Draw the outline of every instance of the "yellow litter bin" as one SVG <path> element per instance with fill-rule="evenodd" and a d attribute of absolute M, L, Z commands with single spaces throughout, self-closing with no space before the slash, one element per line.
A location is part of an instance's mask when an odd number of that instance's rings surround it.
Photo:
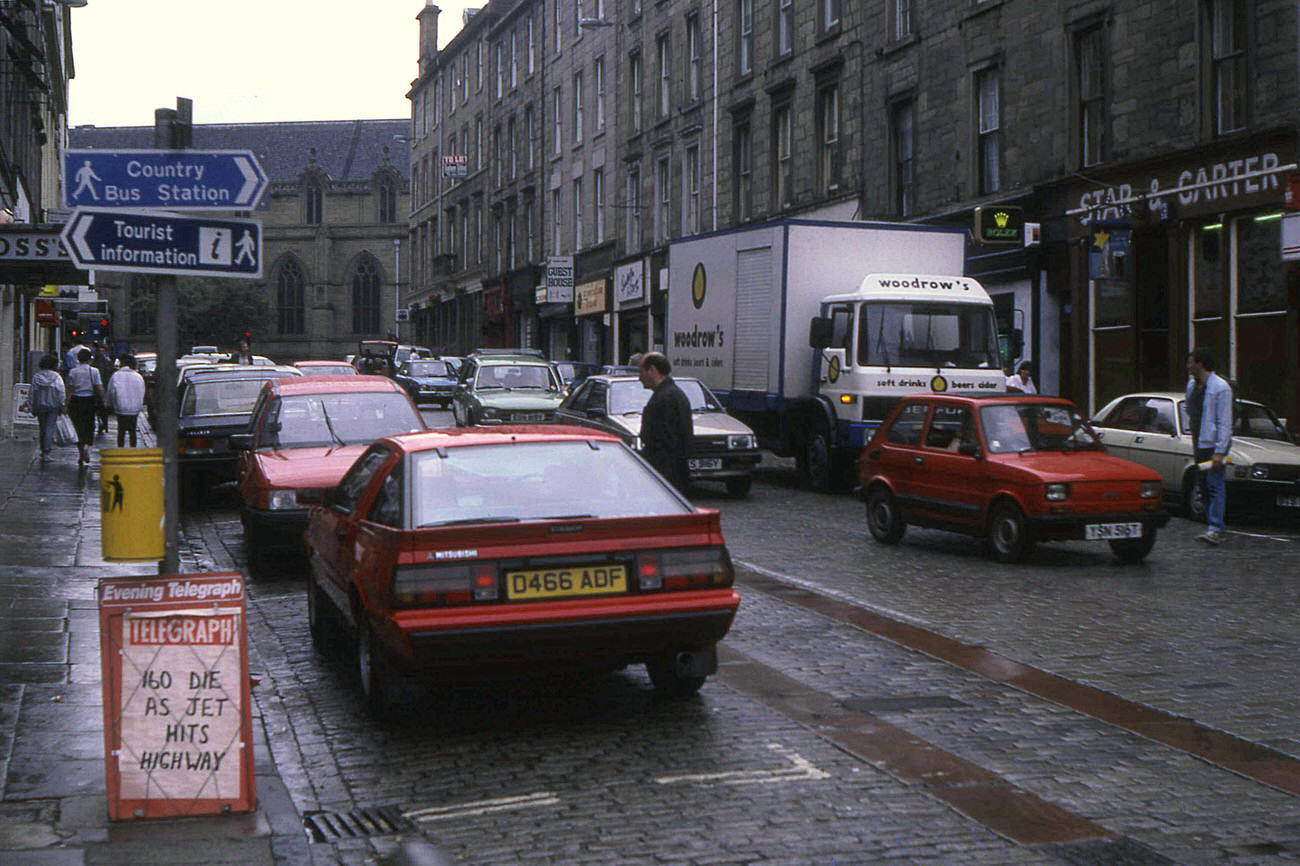
<path fill-rule="evenodd" d="M 163 453 L 161 449 L 102 449 L 101 453 L 100 492 L 102 527 L 101 545 L 103 559 L 107 561 L 130 561 L 161 560 L 164 556 L 164 532 Z"/>

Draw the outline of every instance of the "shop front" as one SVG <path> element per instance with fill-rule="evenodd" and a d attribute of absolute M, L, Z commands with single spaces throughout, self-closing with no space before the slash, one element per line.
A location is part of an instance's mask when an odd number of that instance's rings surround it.
<path fill-rule="evenodd" d="M 606 354 L 605 326 L 607 303 L 607 279 L 599 279 L 580 284 L 575 289 L 573 312 L 576 332 L 576 360 L 587 363 L 601 364 L 614 362 Z"/>
<path fill-rule="evenodd" d="M 1283 193 L 1296 162 L 1296 137 L 1292 131 L 1257 135 L 1094 175 L 1095 182 L 1073 184 L 1067 193 L 1068 289 L 1074 310 L 1073 349 L 1082 363 L 1075 368 L 1075 393 L 1086 396 L 1092 412 L 1117 395 L 1140 389 L 1182 389 L 1186 380 L 1185 357 L 1195 347 L 1210 349 L 1220 374 L 1235 381 L 1240 396 L 1261 400 L 1294 422 L 1300 405 L 1295 266 L 1282 262 Z"/>

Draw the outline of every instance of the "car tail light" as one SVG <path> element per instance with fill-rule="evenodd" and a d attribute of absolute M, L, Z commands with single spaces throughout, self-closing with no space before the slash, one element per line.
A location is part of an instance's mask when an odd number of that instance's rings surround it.
<path fill-rule="evenodd" d="M 391 597 L 395 607 L 435 606 L 465 604 L 477 601 L 496 601 L 498 596 L 497 566 L 493 563 L 467 563 L 458 565 L 399 567 L 396 571 Z"/>
<path fill-rule="evenodd" d="M 733 580 L 733 570 L 726 547 L 701 547 L 640 554 L 638 561 L 638 577 L 640 590 L 666 590 L 730 586 Z"/>
<path fill-rule="evenodd" d="M 199 436 L 181 438 L 178 444 L 178 453 L 185 454 L 209 454 L 213 453 L 213 442 L 211 438 Z"/>

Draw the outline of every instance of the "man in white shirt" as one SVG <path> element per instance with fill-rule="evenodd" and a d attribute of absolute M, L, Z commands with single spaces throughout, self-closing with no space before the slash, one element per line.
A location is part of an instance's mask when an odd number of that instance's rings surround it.
<path fill-rule="evenodd" d="M 100 371 L 91 365 L 92 351 L 83 348 L 78 355 L 78 364 L 67 373 L 68 413 L 78 436 L 79 464 L 85 465 L 90 463 L 89 447 L 94 443 L 96 417 L 95 412 L 97 399 L 102 401 L 105 395 Z"/>
<path fill-rule="evenodd" d="M 136 371 L 136 358 L 130 354 L 123 354 L 120 359 L 121 366 L 110 378 L 107 391 L 107 404 L 117 417 L 117 443 L 119 448 L 124 447 L 128 437 L 132 448 L 137 447 L 137 425 L 139 413 L 143 410 L 146 386 L 143 377 Z"/>

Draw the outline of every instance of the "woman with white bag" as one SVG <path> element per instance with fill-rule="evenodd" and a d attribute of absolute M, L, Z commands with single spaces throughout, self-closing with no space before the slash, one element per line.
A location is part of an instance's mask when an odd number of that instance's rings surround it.
<path fill-rule="evenodd" d="M 55 438 L 57 423 L 65 404 L 65 389 L 63 380 L 58 371 L 58 360 L 54 355 L 46 354 L 39 363 L 39 369 L 33 376 L 28 396 L 27 407 L 38 420 L 40 433 L 39 437 L 42 463 L 52 461 L 51 452 L 56 444 Z"/>

